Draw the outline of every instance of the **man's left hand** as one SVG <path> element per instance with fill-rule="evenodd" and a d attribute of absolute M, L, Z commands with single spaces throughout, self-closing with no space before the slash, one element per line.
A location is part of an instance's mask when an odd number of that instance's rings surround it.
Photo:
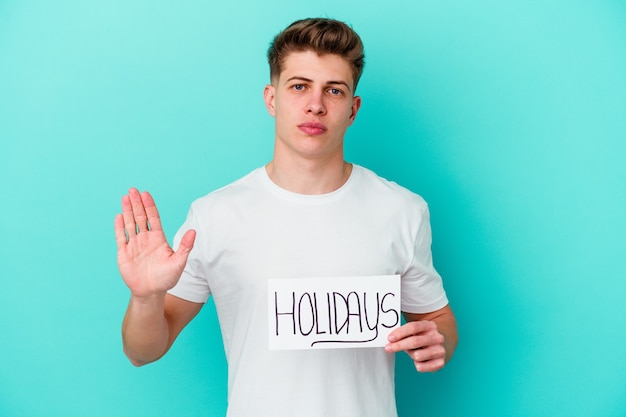
<path fill-rule="evenodd" d="M 433 321 L 425 320 L 411 321 L 401 326 L 390 333 L 388 338 L 390 343 L 385 346 L 385 350 L 391 353 L 393 352 L 406 351 L 413 361 L 418 372 L 434 372 L 443 368 L 446 362 L 446 350 L 444 344 L 445 338 L 438 330 L 437 324 Z"/>

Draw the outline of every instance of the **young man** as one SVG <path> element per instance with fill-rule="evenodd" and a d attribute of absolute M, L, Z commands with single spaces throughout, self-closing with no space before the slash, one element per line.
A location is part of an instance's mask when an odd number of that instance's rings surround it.
<path fill-rule="evenodd" d="M 433 267 L 430 248 L 431 238 L 427 205 L 420 197 L 364 168 L 344 162 L 343 143 L 345 131 L 354 122 L 362 100 L 354 94 L 363 66 L 363 48 L 359 36 L 343 23 L 328 19 L 307 19 L 295 22 L 275 38 L 268 53 L 272 83 L 264 88 L 266 110 L 275 118 L 275 147 L 272 161 L 239 180 L 194 202 L 186 221 L 175 238 L 176 252 L 167 243 L 154 202 L 150 194 L 132 189 L 122 199 L 122 213 L 115 218 L 119 271 L 132 294 L 123 325 L 124 352 L 137 367 L 155 361 L 165 354 L 186 324 L 197 314 L 211 293 L 214 297 L 228 361 L 229 416 L 290 416 L 396 417 L 393 375 L 394 352 L 407 351 L 419 372 L 438 371 L 452 355 L 457 342 L 456 324 L 439 276 Z M 267 279 L 284 278 L 388 275 L 401 274 L 402 308 L 407 323 L 393 331 L 385 348 L 298 350 L 269 351 L 267 341 Z"/>

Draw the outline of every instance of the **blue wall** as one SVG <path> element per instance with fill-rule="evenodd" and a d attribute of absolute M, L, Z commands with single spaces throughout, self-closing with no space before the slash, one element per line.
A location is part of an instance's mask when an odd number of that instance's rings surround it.
<path fill-rule="evenodd" d="M 153 192 L 170 238 L 182 222 L 191 201 L 270 160 L 274 127 L 262 104 L 262 89 L 268 78 L 264 54 L 270 38 L 290 21 L 307 16 L 329 16 L 349 21 L 366 43 L 367 66 L 359 88 L 364 107 L 347 137 L 347 157 L 425 196 L 432 210 L 435 262 L 443 276 L 460 325 L 461 344 L 453 361 L 440 374 L 417 374 L 403 354 L 398 359 L 398 403 L 401 416 L 626 416 L 626 214 L 626 4 L 618 0 L 476 1 L 321 1 L 302 4 L 293 1 L 165 2 L 130 0 L 37 2 L 26 0 L 0 0 L 0 250 L 0 416 L 221 416 L 225 409 L 225 360 L 212 304 L 207 305 L 162 361 L 141 369 L 132 368 L 121 352 L 120 324 L 129 295 L 117 272 L 112 222 L 121 196 L 131 185 Z"/>

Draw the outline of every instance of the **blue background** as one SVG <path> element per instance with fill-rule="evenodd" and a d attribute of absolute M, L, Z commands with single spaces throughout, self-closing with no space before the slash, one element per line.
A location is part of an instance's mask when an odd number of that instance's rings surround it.
<path fill-rule="evenodd" d="M 359 89 L 364 105 L 346 139 L 347 159 L 368 167 L 426 197 L 432 212 L 435 263 L 442 274 L 459 322 L 461 343 L 454 360 L 437 374 L 417 374 L 405 355 L 398 355 L 397 391 L 400 416 L 626 416 L 626 165 L 626 4 L 619 0 L 473 1 L 292 1 L 169 2 L 132 0 L 58 1 L 0 0 L 0 257 L 0 416 L 221 416 L 226 408 L 226 365 L 212 303 L 206 306 L 162 361 L 137 370 L 122 355 L 120 325 L 129 295 L 116 270 L 113 218 L 120 209 L 120 197 L 131 185 L 153 192 L 168 235 L 172 239 L 192 200 L 249 172 L 272 158 L 273 124 L 262 103 L 262 90 L 269 77 L 264 53 L 272 36 L 293 20 L 309 16 L 329 16 L 347 21 L 361 34 L 366 46 L 367 64 Z"/>

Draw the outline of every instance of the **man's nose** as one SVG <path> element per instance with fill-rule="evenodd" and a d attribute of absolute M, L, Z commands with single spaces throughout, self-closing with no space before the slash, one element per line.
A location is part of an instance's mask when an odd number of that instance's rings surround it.
<path fill-rule="evenodd" d="M 325 104 L 324 106 L 323 92 L 319 91 L 314 91 L 310 96 L 307 105 L 306 112 L 318 115 L 324 114 L 326 111 Z"/>

